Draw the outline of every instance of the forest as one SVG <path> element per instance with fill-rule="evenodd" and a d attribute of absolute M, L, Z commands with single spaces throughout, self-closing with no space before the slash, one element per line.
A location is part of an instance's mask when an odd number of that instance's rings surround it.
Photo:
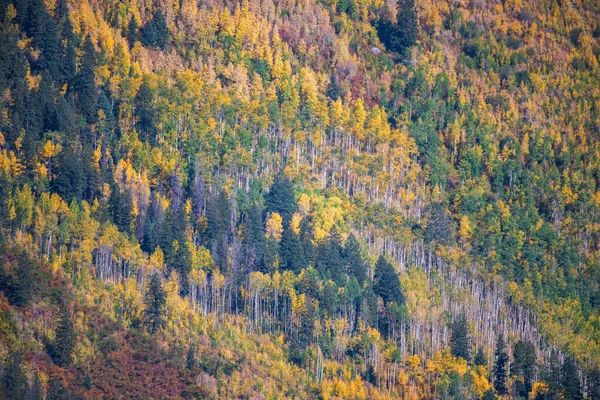
<path fill-rule="evenodd" d="M 0 399 L 22 400 L 137 399 L 600 399 L 600 2 L 593 0 L 121 0 L 0 0 Z"/>

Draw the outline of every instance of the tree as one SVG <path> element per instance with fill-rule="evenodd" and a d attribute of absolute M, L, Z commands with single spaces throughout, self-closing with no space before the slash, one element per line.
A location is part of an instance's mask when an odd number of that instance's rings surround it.
<path fill-rule="evenodd" d="M 273 213 L 279 213 L 283 220 L 284 225 L 289 224 L 290 221 L 293 214 L 297 209 L 297 204 L 295 198 L 293 186 L 292 182 L 289 179 L 284 173 L 279 173 L 275 178 L 275 180 L 265 198 L 267 211 Z"/>
<path fill-rule="evenodd" d="M 400 284 L 398 276 L 392 264 L 382 255 L 380 255 L 375 267 L 374 282 L 373 288 L 376 295 L 382 298 L 385 304 L 393 301 L 399 305 L 403 305 L 405 300 Z"/>
<path fill-rule="evenodd" d="M 25 399 L 29 389 L 27 378 L 23 369 L 22 358 L 21 352 L 13 351 L 6 367 L 4 378 L 5 380 L 4 385 L 5 394 L 7 399 L 14 399 L 16 400 Z"/>
<path fill-rule="evenodd" d="M 535 349 L 532 343 L 528 341 L 519 340 L 515 345 L 513 351 L 514 363 L 512 367 L 512 371 L 523 380 L 519 381 L 517 387 L 517 393 L 521 396 L 527 398 L 532 389 L 532 388 L 536 365 L 535 353 Z"/>
<path fill-rule="evenodd" d="M 343 251 L 343 260 L 348 274 L 356 278 L 361 286 L 367 278 L 367 267 L 361 255 L 361 251 L 359 243 L 354 234 L 350 234 L 345 244 Z"/>
<path fill-rule="evenodd" d="M 487 363 L 483 348 L 482 346 L 479 346 L 475 357 L 474 360 L 474 364 L 477 366 L 485 366 Z"/>
<path fill-rule="evenodd" d="M 186 367 L 188 370 L 192 370 L 196 368 L 198 364 L 196 357 L 196 350 L 195 346 L 191 345 L 190 344 L 186 357 Z"/>
<path fill-rule="evenodd" d="M 144 301 L 146 308 L 144 312 L 146 323 L 151 333 L 155 334 L 157 330 L 163 327 L 165 323 L 166 307 L 166 293 L 162 286 L 162 283 L 159 276 L 155 272 L 152 276 L 147 286 L 146 295 Z"/>
<path fill-rule="evenodd" d="M 47 395 L 47 399 L 52 400 L 69 400 L 69 394 L 67 390 L 63 384 L 60 378 L 53 376 L 49 381 L 48 391 Z"/>
<path fill-rule="evenodd" d="M 333 226 L 327 238 L 318 249 L 317 268 L 322 275 L 327 278 L 332 278 L 336 283 L 341 284 L 345 281 L 344 268 L 342 253 L 341 239 L 337 228 Z"/>
<path fill-rule="evenodd" d="M 382 19 L 379 24 L 378 29 L 379 37 L 390 51 L 406 55 L 407 51 L 415 44 L 418 37 L 419 31 L 418 23 L 414 0 L 397 0 L 396 24 L 387 20 Z"/>
<path fill-rule="evenodd" d="M 456 229 L 449 213 L 442 203 L 436 202 L 427 207 L 429 216 L 424 234 L 424 238 L 427 243 L 432 242 L 436 242 L 443 245 L 448 245 L 452 243 Z"/>
<path fill-rule="evenodd" d="M 562 383 L 563 391 L 564 398 L 574 400 L 578 400 L 583 399 L 578 371 L 575 361 L 572 356 L 567 356 L 563 364 L 561 373 L 562 377 Z"/>
<path fill-rule="evenodd" d="M 289 224 L 284 227 L 280 245 L 280 252 L 281 264 L 284 269 L 290 270 L 297 274 L 305 265 L 304 254 L 300 240 L 293 228 Z"/>
<path fill-rule="evenodd" d="M 84 53 L 81 67 L 75 78 L 75 89 L 77 96 L 77 103 L 83 115 L 88 123 L 92 123 L 96 121 L 97 115 L 97 105 L 98 95 L 95 80 L 96 54 L 95 47 L 89 35 L 85 37 L 84 48 Z"/>
<path fill-rule="evenodd" d="M 76 334 L 74 330 L 73 324 L 69 310 L 65 302 L 61 302 L 60 316 L 56 330 L 56 335 L 53 343 L 51 346 L 50 354 L 56 364 L 61 367 L 69 367 L 72 362 L 72 354 L 74 349 Z"/>
<path fill-rule="evenodd" d="M 138 26 L 137 19 L 132 15 L 128 24 L 127 31 L 127 38 L 130 48 L 134 48 L 133 47 L 135 43 L 138 39 Z"/>
<path fill-rule="evenodd" d="M 471 341 L 466 319 L 464 315 L 462 315 L 455 319 L 452 325 L 451 340 L 450 339 L 451 349 L 451 354 L 457 357 L 460 357 L 468 361 L 470 360 L 471 348 Z"/>
<path fill-rule="evenodd" d="M 29 398 L 32 400 L 43 400 L 44 398 L 44 392 L 39 374 L 35 372 L 33 383 L 30 390 L 30 394 Z"/>
<path fill-rule="evenodd" d="M 169 32 L 164 15 L 160 7 L 153 15 L 152 19 L 148 20 L 141 30 L 141 38 L 143 46 L 152 47 L 157 47 L 163 50 L 167 47 L 169 38 Z"/>
<path fill-rule="evenodd" d="M 499 335 L 497 341 L 495 353 L 494 376 L 494 387 L 499 395 L 503 395 L 507 393 L 506 380 L 507 382 L 507 374 L 509 358 L 506 349 L 506 344 L 503 335 Z"/>

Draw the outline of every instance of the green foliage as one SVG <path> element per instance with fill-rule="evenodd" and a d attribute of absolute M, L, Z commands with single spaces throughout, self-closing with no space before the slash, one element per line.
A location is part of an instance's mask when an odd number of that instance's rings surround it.
<path fill-rule="evenodd" d="M 390 51 L 406 55 L 408 51 L 416 42 L 418 38 L 419 30 L 417 14 L 415 7 L 414 0 L 398 0 L 397 5 L 396 16 L 397 22 L 395 23 L 385 20 L 381 20 L 378 27 L 379 37 Z"/>
<path fill-rule="evenodd" d="M 376 295 L 382 298 L 385 304 L 386 303 L 394 302 L 399 305 L 404 305 L 404 296 L 401 289 L 398 276 L 393 266 L 384 256 L 380 256 L 375 266 L 374 281 L 373 289 Z"/>
<path fill-rule="evenodd" d="M 499 335 L 497 341 L 495 352 L 495 360 L 493 374 L 493 380 L 495 389 L 498 394 L 503 395 L 507 393 L 507 387 L 506 387 L 508 368 L 509 358 L 506 349 L 506 345 L 505 340 L 503 335 Z"/>
<path fill-rule="evenodd" d="M 141 41 L 144 46 L 155 47 L 165 50 L 168 44 L 170 33 L 162 10 L 159 7 L 151 19 L 147 21 L 141 30 Z"/>
<path fill-rule="evenodd" d="M 471 356 L 471 339 L 466 319 L 464 315 L 457 317 L 452 324 L 451 337 L 450 343 L 451 349 L 451 354 L 457 357 L 460 357 L 468 361 L 470 360 Z"/>
<path fill-rule="evenodd" d="M 160 278 L 157 274 L 153 274 L 150 279 L 147 286 L 146 295 L 144 301 L 146 307 L 144 312 L 146 324 L 151 334 L 155 334 L 160 329 L 164 326 L 165 322 L 166 293 L 162 286 Z"/>
<path fill-rule="evenodd" d="M 10 356 L 8 363 L 4 372 L 4 394 L 6 395 L 5 399 L 25 400 L 29 391 L 29 384 L 23 366 L 22 356 L 19 352 L 15 351 Z"/>
<path fill-rule="evenodd" d="M 55 332 L 55 338 L 49 347 L 49 354 L 57 365 L 61 367 L 69 367 L 72 363 L 72 357 L 75 345 L 76 334 L 68 307 L 63 300 L 60 307 L 60 315 Z"/>

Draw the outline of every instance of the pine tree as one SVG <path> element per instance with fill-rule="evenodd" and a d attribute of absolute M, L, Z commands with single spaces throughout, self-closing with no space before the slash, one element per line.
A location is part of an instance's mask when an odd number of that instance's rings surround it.
<path fill-rule="evenodd" d="M 399 305 L 404 305 L 404 295 L 401 288 L 398 276 L 392 264 L 386 260 L 384 256 L 380 255 L 376 264 L 375 268 L 373 289 L 376 295 L 382 298 L 385 303 L 394 302 Z"/>
<path fill-rule="evenodd" d="M 146 324 L 149 327 L 150 333 L 155 334 L 157 330 L 163 327 L 165 323 L 166 307 L 166 293 L 163 288 L 160 278 L 157 274 L 153 274 L 148 284 L 144 301 L 146 308 L 144 312 L 145 316 Z"/>
<path fill-rule="evenodd" d="M 48 400 L 69 400 L 69 394 L 67 390 L 64 386 L 60 378 L 56 377 L 51 377 L 49 383 L 47 397 Z"/>
<path fill-rule="evenodd" d="M 35 372 L 33 383 L 31 387 L 29 399 L 32 400 L 43 400 L 44 398 L 44 392 L 40 378 L 39 374 Z"/>
<path fill-rule="evenodd" d="M 257 204 L 255 204 L 243 214 L 242 239 L 242 244 L 244 253 L 245 263 L 247 267 L 250 271 L 258 269 L 260 267 L 265 249 L 265 232 L 264 223 L 262 218 L 263 214 L 261 207 Z"/>
<path fill-rule="evenodd" d="M 51 346 L 50 354 L 56 364 L 61 367 L 69 367 L 72 362 L 72 355 L 74 348 L 76 335 L 70 313 L 66 304 L 63 301 L 61 304 L 59 321 L 56 330 L 56 335 L 53 343 Z"/>
<path fill-rule="evenodd" d="M 506 346 L 504 336 L 499 335 L 497 341 L 495 353 L 494 376 L 494 387 L 498 394 L 503 395 L 507 393 L 506 380 L 507 382 L 507 374 L 509 358 L 506 350 Z"/>
<path fill-rule="evenodd" d="M 533 381 L 535 373 L 536 362 L 535 355 L 535 349 L 532 343 L 528 341 L 519 340 L 515 345 L 513 351 L 514 363 L 511 369 L 518 376 L 522 379 L 522 384 L 518 385 L 517 391 L 520 396 L 527 398 L 532 389 Z"/>
<path fill-rule="evenodd" d="M 154 14 L 152 19 L 148 20 L 147 22 L 141 30 L 141 38 L 143 46 L 152 47 L 157 47 L 164 50 L 167 47 L 169 38 L 169 32 L 164 15 L 160 7 Z"/>
<path fill-rule="evenodd" d="M 5 378 L 4 386 L 5 386 L 4 390 L 7 399 L 11 399 L 18 400 L 25 399 L 29 389 L 28 381 L 23 368 L 22 355 L 17 351 L 13 351 L 11 355 L 5 371 L 4 380 Z"/>
<path fill-rule="evenodd" d="M 192 345 L 190 345 L 190 346 L 187 353 L 186 360 L 186 367 L 188 370 L 192 370 L 196 368 L 197 368 L 198 364 L 196 358 L 196 348 Z"/>
<path fill-rule="evenodd" d="M 367 267 L 361 255 L 361 250 L 358 241 L 353 233 L 349 235 L 343 250 L 343 260 L 348 274 L 356 278 L 361 286 L 367 278 Z"/>
<path fill-rule="evenodd" d="M 323 277 L 328 278 L 332 278 L 336 283 L 341 284 L 345 283 L 344 266 L 342 255 L 341 239 L 337 228 L 333 226 L 327 238 L 318 249 L 317 268 Z"/>
<path fill-rule="evenodd" d="M 133 47 L 135 43 L 138 39 L 138 28 L 139 30 L 138 24 L 136 18 L 132 15 L 128 24 L 127 31 L 127 38 L 130 48 L 134 48 Z"/>
<path fill-rule="evenodd" d="M 578 371 L 577 366 L 572 356 L 567 356 L 563 364 L 561 373 L 562 377 L 562 383 L 563 391 L 564 398 L 574 400 L 578 400 L 583 399 Z"/>
<path fill-rule="evenodd" d="M 452 331 L 450 345 L 451 343 L 451 354 L 457 357 L 460 357 L 468 361 L 470 360 L 471 348 L 471 341 L 467 323 L 465 316 L 462 315 L 455 319 L 452 325 Z"/>
<path fill-rule="evenodd" d="M 379 24 L 378 29 L 379 37 L 390 51 L 405 55 L 408 51 L 416 42 L 418 38 L 419 30 L 417 17 L 414 0 L 397 0 L 397 12 L 396 16 L 397 22 L 395 23 L 382 19 Z"/>
<path fill-rule="evenodd" d="M 474 364 L 477 366 L 485 366 L 487 363 L 483 348 L 482 346 L 479 346 L 475 357 L 474 360 Z"/>
<path fill-rule="evenodd" d="M 83 115 L 88 123 L 94 123 L 97 117 L 97 101 L 98 95 L 95 80 L 96 54 L 94 45 L 89 35 L 85 37 L 84 48 L 84 53 L 82 65 L 76 77 L 75 88 L 77 96 L 77 103 Z"/>
<path fill-rule="evenodd" d="M 289 224 L 284 227 L 280 244 L 280 257 L 283 268 L 292 271 L 297 274 L 305 265 L 304 255 L 301 243 L 299 237 Z"/>
<path fill-rule="evenodd" d="M 293 186 L 292 182 L 287 177 L 284 173 L 279 173 L 275 178 L 275 180 L 266 196 L 266 208 L 267 212 L 276 213 L 280 214 L 283 220 L 284 226 L 289 223 L 293 214 L 297 209 L 297 204 L 295 198 Z"/>

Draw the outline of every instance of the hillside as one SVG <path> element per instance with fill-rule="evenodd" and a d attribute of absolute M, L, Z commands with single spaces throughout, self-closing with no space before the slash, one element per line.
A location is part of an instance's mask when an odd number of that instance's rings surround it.
<path fill-rule="evenodd" d="M 600 397 L 600 2 L 588 1 L 303 0 L 179 1 L 0 0 L 0 399 L 222 398 L 591 399 Z"/>

